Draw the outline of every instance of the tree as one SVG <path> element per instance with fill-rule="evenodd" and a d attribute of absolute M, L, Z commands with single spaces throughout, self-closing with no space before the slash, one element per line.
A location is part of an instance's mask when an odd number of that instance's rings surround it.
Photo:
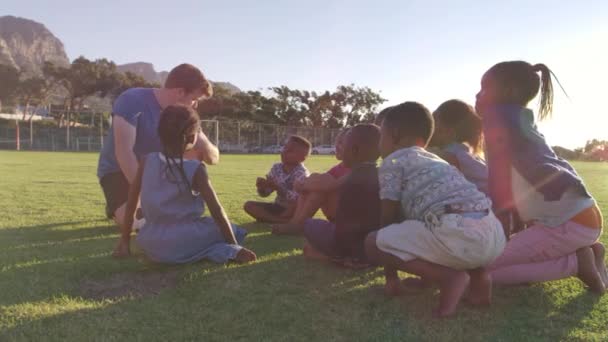
<path fill-rule="evenodd" d="M 332 101 L 336 104 L 333 106 L 337 109 L 334 113 L 334 116 L 329 124 L 333 127 L 337 127 L 352 126 L 364 121 L 367 122 L 373 122 L 373 117 L 379 105 L 387 101 L 368 87 L 357 87 L 353 84 L 346 86 L 339 86 L 336 91 L 332 94 Z"/>
<path fill-rule="evenodd" d="M 214 96 L 201 102 L 198 109 L 200 115 L 205 118 L 243 120 L 249 120 L 258 122 L 282 124 L 292 126 L 325 127 L 338 128 L 363 122 L 373 121 L 374 114 L 378 106 L 386 100 L 366 86 L 359 88 L 352 85 L 340 86 L 333 92 L 326 91 L 321 93 L 312 91 L 292 89 L 286 86 L 268 88 L 271 96 L 265 96 L 259 91 L 240 92 L 235 94 L 224 90 L 220 87 L 216 88 Z"/>
<path fill-rule="evenodd" d="M 604 149 L 604 146 L 608 146 L 608 141 L 601 140 L 595 139 L 591 139 L 593 140 L 588 140 L 584 148 L 585 153 L 589 153 L 593 152 L 598 149 Z"/>
<path fill-rule="evenodd" d="M 121 94 L 128 89 L 133 88 L 139 87 L 146 88 L 156 88 L 161 86 L 156 83 L 152 83 L 148 82 L 141 76 L 137 74 L 128 71 L 124 73 L 125 74 L 117 72 L 115 76 L 115 81 L 117 81 L 114 85 L 109 91 L 108 95 L 113 101 Z M 110 83 L 110 88 L 112 85 Z"/>
<path fill-rule="evenodd" d="M 25 120 L 28 112 L 31 105 L 38 105 L 44 102 L 47 92 L 46 87 L 46 83 L 44 79 L 39 77 L 33 77 L 24 80 L 19 83 L 16 93 L 18 99 L 21 104 L 25 106 L 22 119 Z M 32 112 L 28 120 L 31 120 L 33 114 Z"/>
<path fill-rule="evenodd" d="M 13 99 L 17 89 L 19 85 L 20 73 L 17 69 L 11 66 L 0 64 L 0 109 L 2 108 L 2 104 L 10 103 Z"/>

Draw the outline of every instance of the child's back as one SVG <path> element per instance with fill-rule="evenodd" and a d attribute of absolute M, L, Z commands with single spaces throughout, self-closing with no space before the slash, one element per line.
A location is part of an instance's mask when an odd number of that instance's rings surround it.
<path fill-rule="evenodd" d="M 183 168 L 185 180 L 175 166 L 170 170 L 167 163 L 171 162 L 160 153 L 150 153 L 146 158 L 142 179 L 141 204 L 146 223 L 137 236 L 136 242 L 152 260 L 167 263 L 184 263 L 196 261 L 206 258 L 216 262 L 223 263 L 235 258 L 241 247 L 237 245 L 227 244 L 225 240 L 213 219 L 209 217 L 200 217 L 204 212 L 204 203 L 200 194 L 194 192 L 191 187 L 194 181 L 194 175 L 199 168 L 206 169 L 199 161 L 191 160 L 183 160 Z M 243 229 L 233 226 L 234 235 L 240 244 L 244 240 L 246 233 Z M 174 161 L 179 164 L 179 160 Z"/>
<path fill-rule="evenodd" d="M 339 253 L 344 256 L 355 257 L 361 259 L 365 259 L 363 246 L 366 235 L 370 232 L 379 229 L 381 204 L 380 206 L 378 172 L 375 163 L 370 162 L 358 165 L 352 169 L 345 182 L 341 187 L 339 193 L 339 200 L 336 212 L 336 240 L 338 247 Z"/>
<path fill-rule="evenodd" d="M 486 214 L 491 208 L 491 202 L 486 195 L 479 191 L 476 186 L 465 179 L 463 175 L 440 158 L 420 147 L 415 146 L 395 151 L 384 160 L 379 171 L 381 190 L 380 197 L 401 202 L 402 212 L 407 219 L 415 219 L 425 221 L 432 220 L 444 214 L 477 212 Z"/>
<path fill-rule="evenodd" d="M 145 167 L 142 180 L 141 205 L 144 216 L 146 219 L 146 225 L 164 225 L 168 223 L 178 223 L 190 221 L 194 221 L 200 218 L 204 211 L 204 203 L 201 196 L 192 193 L 191 186 L 196 170 L 200 167 L 204 168 L 204 165 L 195 160 L 183 160 L 183 169 L 189 184 L 184 183 L 178 170 L 173 170 L 173 174 L 168 168 L 167 159 L 160 153 L 152 153 L 146 156 Z"/>

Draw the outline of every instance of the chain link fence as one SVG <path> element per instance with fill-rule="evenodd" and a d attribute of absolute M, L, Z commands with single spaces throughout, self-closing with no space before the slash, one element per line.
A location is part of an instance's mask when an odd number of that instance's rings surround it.
<path fill-rule="evenodd" d="M 111 117 L 109 113 L 88 111 L 76 112 L 66 112 L 54 111 L 48 116 L 32 116 L 0 114 L 0 149 L 7 150 L 71 151 L 101 151 L 109 129 Z M 201 120 L 201 126 L 204 132 L 219 148 L 222 153 L 279 153 L 281 147 L 290 135 L 300 135 L 309 140 L 313 146 L 313 153 L 333 153 L 332 147 L 340 129 L 301 127 L 294 127 L 243 121 L 211 120 Z"/>

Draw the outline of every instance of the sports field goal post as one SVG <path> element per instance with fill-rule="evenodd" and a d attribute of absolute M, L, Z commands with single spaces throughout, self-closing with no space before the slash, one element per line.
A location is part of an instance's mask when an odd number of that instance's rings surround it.
<path fill-rule="evenodd" d="M 217 120 L 200 120 L 200 124 L 204 134 L 217 146 L 219 146 L 219 121 Z"/>

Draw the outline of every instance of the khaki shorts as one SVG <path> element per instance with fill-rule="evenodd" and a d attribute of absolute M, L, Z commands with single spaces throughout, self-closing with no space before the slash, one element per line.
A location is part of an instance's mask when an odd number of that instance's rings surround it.
<path fill-rule="evenodd" d="M 439 218 L 439 223 L 429 227 L 423 221 L 409 220 L 388 226 L 378 231 L 376 243 L 378 248 L 384 252 L 389 253 L 405 261 L 420 259 L 455 269 L 466 270 L 486 266 L 495 260 L 502 252 L 507 242 L 500 222 L 491 211 L 488 215 L 480 218 L 469 218 L 459 214 L 445 214 Z"/>

